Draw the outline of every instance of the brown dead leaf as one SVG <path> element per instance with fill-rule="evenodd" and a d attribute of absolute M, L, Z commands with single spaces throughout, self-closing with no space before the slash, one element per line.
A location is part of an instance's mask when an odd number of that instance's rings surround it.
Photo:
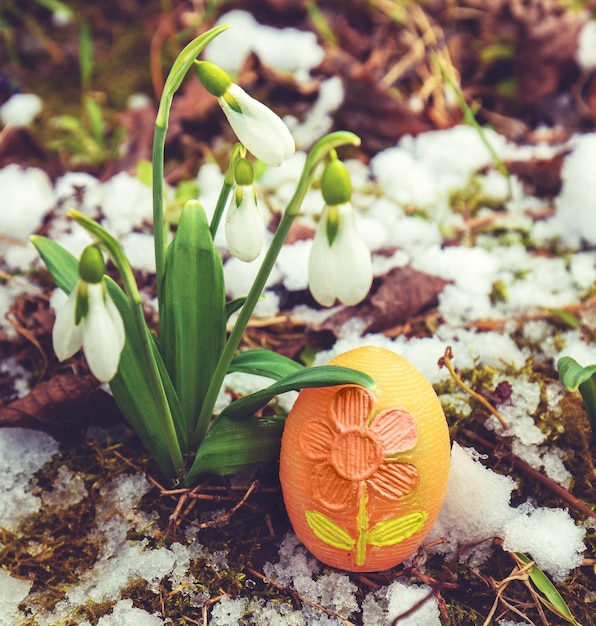
<path fill-rule="evenodd" d="M 39 429 L 58 434 L 65 434 L 93 424 L 107 426 L 119 422 L 122 418 L 112 397 L 100 388 L 98 381 L 90 376 L 78 376 L 67 374 L 61 374 L 35 386 L 29 394 L 5 406 L 0 408 L 0 426 L 7 426 Z"/>
<path fill-rule="evenodd" d="M 363 320 L 367 323 L 364 332 L 382 332 L 404 323 L 414 316 L 431 307 L 436 305 L 438 296 L 448 282 L 438 277 L 425 274 L 417 271 L 410 267 L 393 269 L 380 279 L 376 281 L 378 285 L 370 297 L 360 304 L 355 306 L 346 307 L 330 317 L 319 326 L 316 330 L 331 330 L 337 335 L 341 327 L 349 320 L 355 317 Z"/>

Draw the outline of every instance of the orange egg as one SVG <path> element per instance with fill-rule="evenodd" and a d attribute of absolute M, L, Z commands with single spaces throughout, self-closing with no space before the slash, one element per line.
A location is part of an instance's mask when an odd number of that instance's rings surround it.
<path fill-rule="evenodd" d="M 439 401 L 431 385 L 413 365 L 390 350 L 366 345 L 335 357 L 329 364 L 353 368 L 369 374 L 377 384 L 372 392 L 355 384 L 302 390 L 287 419 L 282 439 L 280 463 L 280 477 L 286 509 L 296 534 L 312 554 L 329 566 L 351 571 L 382 571 L 397 565 L 416 551 L 437 518 L 446 493 L 450 460 L 450 444 L 447 424 Z"/>

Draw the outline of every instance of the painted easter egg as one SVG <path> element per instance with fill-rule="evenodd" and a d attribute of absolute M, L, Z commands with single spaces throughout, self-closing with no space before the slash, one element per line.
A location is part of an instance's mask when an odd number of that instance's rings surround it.
<path fill-rule="evenodd" d="M 350 571 L 382 571 L 397 565 L 416 551 L 437 518 L 446 493 L 450 460 L 450 445 L 448 429 L 441 405 L 431 385 L 413 365 L 390 350 L 366 345 L 339 355 L 329 363 L 353 368 L 369 374 L 377 383 L 373 391 L 354 385 L 348 385 L 302 390 L 287 419 L 282 439 L 280 463 L 280 477 L 286 509 L 295 532 L 311 553 L 326 565 Z"/>

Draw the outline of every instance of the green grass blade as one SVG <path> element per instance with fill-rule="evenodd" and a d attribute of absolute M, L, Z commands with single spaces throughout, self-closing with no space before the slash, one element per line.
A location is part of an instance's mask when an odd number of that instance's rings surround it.
<path fill-rule="evenodd" d="M 534 564 L 530 573 L 530 578 L 536 587 L 546 598 L 559 613 L 561 617 L 575 626 L 579 626 L 561 595 L 546 574 Z M 516 556 L 525 564 L 531 563 L 530 559 L 522 553 L 516 553 Z"/>

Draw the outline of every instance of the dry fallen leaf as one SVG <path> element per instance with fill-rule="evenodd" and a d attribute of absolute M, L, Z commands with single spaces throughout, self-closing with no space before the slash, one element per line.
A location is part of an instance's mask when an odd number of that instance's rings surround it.
<path fill-rule="evenodd" d="M 29 394 L 12 402 L 8 405 L 0 408 L 0 426 L 35 428 L 58 434 L 65 434 L 95 424 L 106 426 L 119 422 L 122 418 L 112 397 L 100 388 L 98 381 L 90 376 L 79 376 L 67 374 L 60 374 L 35 386 Z"/>
<path fill-rule="evenodd" d="M 324 321 L 316 330 L 330 330 L 337 334 L 344 323 L 355 317 L 363 320 L 367 323 L 363 332 L 381 332 L 406 322 L 412 317 L 431 307 L 436 305 L 438 296 L 448 282 L 438 277 L 425 274 L 408 267 L 402 268 L 398 267 L 391 270 L 384 276 L 376 281 L 378 285 L 370 297 L 360 304 L 355 306 L 346 307 Z"/>

